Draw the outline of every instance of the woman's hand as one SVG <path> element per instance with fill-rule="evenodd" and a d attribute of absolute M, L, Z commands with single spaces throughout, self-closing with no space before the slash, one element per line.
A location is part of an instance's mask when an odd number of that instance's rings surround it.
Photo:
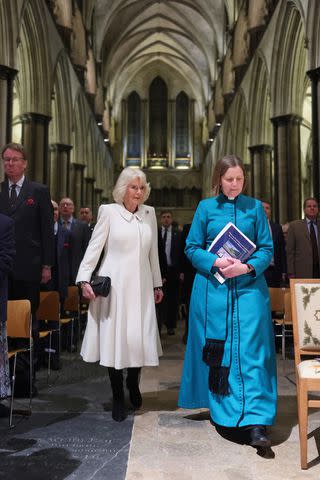
<path fill-rule="evenodd" d="M 235 259 L 230 258 L 226 258 L 222 257 L 223 258 L 217 258 L 213 265 L 215 267 L 216 267 L 220 269 L 224 268 L 233 264 Z"/>
<path fill-rule="evenodd" d="M 157 304 L 161 302 L 163 298 L 164 294 L 162 288 L 159 287 L 154 289 L 154 295 L 155 303 Z"/>
<path fill-rule="evenodd" d="M 91 300 L 96 298 L 96 297 L 93 291 L 91 285 L 87 282 L 85 282 L 81 284 L 81 286 L 82 296 L 87 299 Z"/>
<path fill-rule="evenodd" d="M 219 268 L 221 272 L 225 278 L 231 278 L 239 276 L 248 273 L 248 268 L 246 264 L 241 263 L 241 261 L 237 259 L 230 259 L 232 260 L 232 264 L 223 268 Z"/>

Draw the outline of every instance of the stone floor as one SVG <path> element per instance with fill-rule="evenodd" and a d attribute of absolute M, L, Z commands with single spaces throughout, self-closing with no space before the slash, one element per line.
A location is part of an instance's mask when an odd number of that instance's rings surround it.
<path fill-rule="evenodd" d="M 141 387 L 143 395 L 143 409 L 133 417 L 132 411 L 123 423 L 113 422 L 110 414 L 111 395 L 105 369 L 97 365 L 86 364 L 75 354 L 63 354 L 63 368 L 57 376 L 55 371 L 52 375 L 52 386 L 48 388 L 46 384 L 45 372 L 41 371 L 39 377 L 39 396 L 34 400 L 33 413 L 30 418 L 16 418 L 16 428 L 8 430 L 6 420 L 0 419 L 0 479 L 8 478 L 34 480 L 42 479 L 51 480 L 75 479 L 80 480 L 196 480 L 204 478 L 211 480 L 247 480 L 251 479 L 268 480 L 320 480 L 320 427 L 320 412 L 314 412 L 309 418 L 309 431 L 316 434 L 309 439 L 309 469 L 301 472 L 300 465 L 295 390 L 292 360 L 286 360 L 284 369 L 282 360 L 278 358 L 279 394 L 278 418 L 276 425 L 270 429 L 273 446 L 274 458 L 262 458 L 254 448 L 230 442 L 218 435 L 210 423 L 207 410 L 185 410 L 177 408 L 177 401 L 184 350 L 180 332 L 173 337 L 163 336 L 164 355 L 158 368 L 143 368 Z"/>

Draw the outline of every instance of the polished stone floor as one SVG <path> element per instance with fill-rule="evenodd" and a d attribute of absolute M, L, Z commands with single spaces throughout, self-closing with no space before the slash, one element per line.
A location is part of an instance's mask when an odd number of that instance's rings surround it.
<path fill-rule="evenodd" d="M 299 450 L 295 390 L 292 360 L 286 360 L 285 369 L 282 360 L 278 358 L 279 394 L 278 422 L 270 430 L 273 445 L 271 458 L 262 457 L 251 447 L 230 442 L 218 435 L 210 423 L 207 410 L 185 410 L 177 408 L 178 391 L 185 345 L 181 341 L 181 331 L 171 338 L 163 334 L 164 356 L 158 368 L 145 368 L 142 373 L 141 388 L 143 395 L 143 409 L 134 415 L 132 411 L 123 423 L 115 423 L 110 416 L 111 395 L 105 369 L 97 365 L 86 364 L 75 354 L 63 354 L 63 367 L 58 376 L 54 371 L 52 375 L 52 386 L 47 387 L 44 370 L 38 375 L 39 396 L 34 399 L 34 409 L 31 418 L 16 418 L 16 427 L 8 431 L 6 419 L 0 419 L 0 479 L 55 480 L 71 479 L 80 480 L 196 480 L 205 478 L 211 480 L 298 480 L 303 479 L 320 480 L 320 452 L 320 412 L 311 413 L 309 421 L 309 431 L 314 433 L 309 440 L 309 455 L 310 465 L 307 471 L 300 471 Z"/>

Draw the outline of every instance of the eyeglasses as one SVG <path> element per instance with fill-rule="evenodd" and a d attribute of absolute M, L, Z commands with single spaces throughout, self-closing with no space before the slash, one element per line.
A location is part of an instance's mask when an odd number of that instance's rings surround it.
<path fill-rule="evenodd" d="M 22 161 L 20 160 L 24 161 L 26 159 L 23 157 L 3 157 L 4 162 L 5 162 L 9 163 L 10 161 L 15 162 Z"/>

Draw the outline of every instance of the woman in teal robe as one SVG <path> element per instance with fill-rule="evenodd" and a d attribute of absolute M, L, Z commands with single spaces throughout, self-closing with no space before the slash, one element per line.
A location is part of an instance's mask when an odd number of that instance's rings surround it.
<path fill-rule="evenodd" d="M 238 157 L 231 155 L 222 159 L 216 166 L 213 178 L 214 187 L 219 195 L 199 202 L 186 243 L 185 253 L 197 271 L 191 298 L 189 320 L 189 332 L 179 398 L 179 406 L 185 408 L 209 408 L 212 420 L 216 425 L 226 427 L 246 427 L 249 431 L 250 444 L 256 447 L 271 445 L 264 426 L 273 424 L 276 413 L 276 400 L 277 396 L 275 348 L 269 301 L 269 292 L 263 273 L 270 263 L 273 253 L 273 246 L 267 219 L 260 201 L 242 194 L 245 183 L 245 172 L 242 162 Z M 228 222 L 232 222 L 256 245 L 256 249 L 245 263 L 236 261 L 228 266 L 225 260 L 207 251 L 211 243 Z M 213 276 L 219 269 L 227 280 L 222 284 Z"/>

